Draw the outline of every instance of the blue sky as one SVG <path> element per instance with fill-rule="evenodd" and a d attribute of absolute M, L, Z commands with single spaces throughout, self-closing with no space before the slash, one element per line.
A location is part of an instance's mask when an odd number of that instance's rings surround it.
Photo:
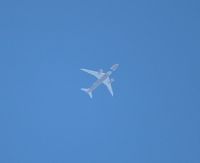
<path fill-rule="evenodd" d="M 127 0 L 77 1 L 52 0 L 20 1 L 9 0 L 0 2 L 0 82 L 0 163 L 62 163 L 66 162 L 73 163 L 134 163 L 170 163 L 185 162 L 200 163 L 200 132 L 199 128 L 200 120 L 200 85 L 199 69 L 200 51 L 200 2 L 196 0 L 188 1 L 184 0 L 154 1 L 143 0 L 133 1 Z M 120 63 L 120 68 L 113 75 L 115 82 L 113 83 L 114 97 L 112 97 L 104 86 L 99 87 L 94 93 L 92 101 L 80 88 L 89 86 L 96 79 L 78 70 L 82 68 L 97 70 L 101 69 L 108 70 L 113 63 Z"/>

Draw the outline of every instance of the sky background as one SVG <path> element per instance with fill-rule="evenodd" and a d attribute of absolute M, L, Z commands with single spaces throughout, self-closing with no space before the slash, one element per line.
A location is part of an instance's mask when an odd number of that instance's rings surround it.
<path fill-rule="evenodd" d="M 200 163 L 200 157 L 200 75 L 200 0 L 170 0 L 166 1 L 154 0 L 139 0 L 135 1 L 127 0 L 106 0 L 96 1 L 88 0 L 84 1 L 78 0 L 49 0 L 19 1 L 9 0 L 0 2 L 0 163 L 162 163 Z M 113 85 L 114 97 L 110 96 L 108 90 L 102 85 L 94 92 L 92 101 L 80 88 L 89 86 L 96 80 L 92 76 L 80 71 L 80 67 L 95 70 L 102 69 L 107 72 L 113 63 L 119 63 L 121 67 L 112 75 L 115 79 Z"/>

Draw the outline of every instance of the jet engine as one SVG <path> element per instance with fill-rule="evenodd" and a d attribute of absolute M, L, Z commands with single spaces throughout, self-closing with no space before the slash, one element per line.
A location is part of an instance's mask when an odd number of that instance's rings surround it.
<path fill-rule="evenodd" d="M 114 78 L 111 78 L 110 81 L 110 83 L 113 83 L 115 81 Z"/>

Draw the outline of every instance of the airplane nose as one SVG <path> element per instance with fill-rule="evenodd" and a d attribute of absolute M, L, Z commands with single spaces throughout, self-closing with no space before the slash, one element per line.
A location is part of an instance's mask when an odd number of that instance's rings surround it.
<path fill-rule="evenodd" d="M 111 68 L 111 70 L 115 71 L 119 66 L 119 64 L 114 64 Z"/>

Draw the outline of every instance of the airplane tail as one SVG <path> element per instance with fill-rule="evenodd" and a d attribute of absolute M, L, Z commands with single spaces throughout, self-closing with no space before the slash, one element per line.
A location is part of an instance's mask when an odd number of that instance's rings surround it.
<path fill-rule="evenodd" d="M 88 90 L 90 89 L 86 88 L 81 88 L 81 90 L 87 93 L 90 97 L 91 99 L 92 97 L 92 92 Z"/>

